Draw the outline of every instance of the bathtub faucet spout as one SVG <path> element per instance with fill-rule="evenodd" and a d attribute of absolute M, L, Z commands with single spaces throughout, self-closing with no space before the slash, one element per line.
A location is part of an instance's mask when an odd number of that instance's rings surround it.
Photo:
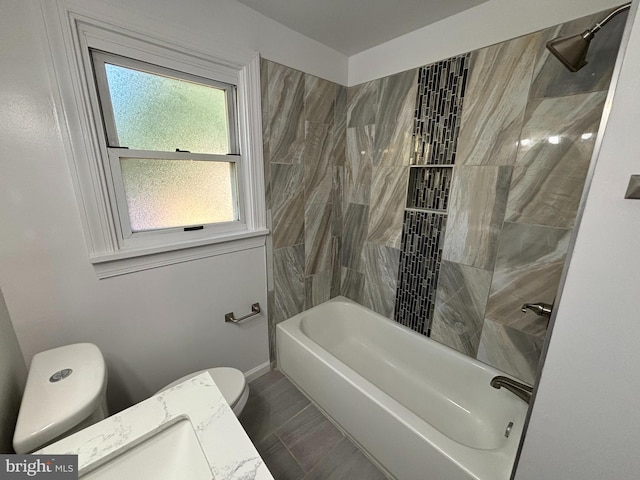
<path fill-rule="evenodd" d="M 526 303 L 522 305 L 521 310 L 525 314 L 529 309 L 538 315 L 543 316 L 548 318 L 551 316 L 553 305 L 541 302 L 537 303 Z"/>
<path fill-rule="evenodd" d="M 511 392 L 526 402 L 530 403 L 532 395 L 533 387 L 517 381 L 505 376 L 496 376 L 490 381 L 490 385 L 494 388 L 499 389 L 503 387 Z"/>

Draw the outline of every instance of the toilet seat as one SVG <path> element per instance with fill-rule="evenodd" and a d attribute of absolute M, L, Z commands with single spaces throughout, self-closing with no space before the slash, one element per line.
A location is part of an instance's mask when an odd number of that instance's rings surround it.
<path fill-rule="evenodd" d="M 173 382 L 156 393 L 160 393 L 202 373 L 208 372 L 216 384 L 226 401 L 237 415 L 241 412 L 245 405 L 249 394 L 249 389 L 244 374 L 238 369 L 227 367 L 215 367 L 217 368 L 204 369 L 184 376 Z"/>

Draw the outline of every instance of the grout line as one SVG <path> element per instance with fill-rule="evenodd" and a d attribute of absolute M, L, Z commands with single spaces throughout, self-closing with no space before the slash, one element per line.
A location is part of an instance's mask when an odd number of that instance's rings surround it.
<path fill-rule="evenodd" d="M 314 404 L 310 400 L 307 405 L 286 421 L 286 422 L 270 431 L 262 440 L 270 435 L 274 435 L 300 468 L 303 473 L 302 477 L 298 480 L 303 480 L 306 476 L 325 460 L 337 446 L 342 444 L 346 438 L 342 433 L 342 438 L 338 441 L 335 446 L 321 458 L 318 461 L 308 472 L 297 457 L 291 450 L 285 441 L 281 437 L 278 432 L 279 431 L 299 416 L 306 410 L 312 407 L 315 408 Z M 329 421 L 321 411 L 320 413 L 325 420 Z M 285 377 L 284 377 L 287 381 L 289 380 Z"/>
<path fill-rule="evenodd" d="M 276 432 L 295 418 L 303 411 L 310 406 L 313 405 L 306 396 L 305 397 L 309 403 L 296 413 L 288 419 L 283 424 L 275 426 L 271 429 L 266 432 L 261 438 L 257 439 L 250 439 L 254 443 L 258 443 L 263 441 L 269 436 L 273 434 L 277 436 Z M 285 381 L 291 384 L 294 388 L 298 389 L 291 383 L 287 377 L 283 376 L 284 377 L 275 384 L 282 382 L 280 381 Z M 265 393 L 269 390 L 274 386 L 269 388 L 258 393 L 257 395 L 261 395 Z"/>
<path fill-rule="evenodd" d="M 298 459 L 295 455 L 289 448 L 277 433 L 278 432 L 274 432 L 273 434 L 278 440 L 281 444 L 294 460 L 296 463 L 300 468 L 303 473 L 302 477 L 300 477 L 300 480 L 306 476 L 308 472 L 307 472 Z"/>
<path fill-rule="evenodd" d="M 312 405 L 311 401 L 309 403 L 294 415 L 291 417 L 281 425 L 277 427 L 274 431 L 274 433 L 278 430 L 282 428 L 291 422 L 305 410 L 312 406 Z"/>

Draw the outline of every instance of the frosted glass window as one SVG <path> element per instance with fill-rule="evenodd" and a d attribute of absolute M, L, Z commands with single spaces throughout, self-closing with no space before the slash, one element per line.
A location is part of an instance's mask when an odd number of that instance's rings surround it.
<path fill-rule="evenodd" d="M 116 65 L 104 63 L 119 146 L 131 149 L 165 151 L 185 150 L 194 153 L 206 153 L 225 154 L 230 153 L 227 96 L 224 89 Z"/>
<path fill-rule="evenodd" d="M 93 50 L 91 54 L 95 72 L 96 85 L 101 104 L 116 203 L 115 213 L 118 217 L 124 238 L 133 238 L 138 233 L 191 227 L 210 226 L 221 223 L 240 222 L 241 209 L 236 192 L 236 162 L 242 162 L 237 142 L 235 89 L 234 85 L 103 52 Z"/>
<path fill-rule="evenodd" d="M 135 232 L 233 221 L 237 220 L 234 197 L 235 165 L 231 163 L 206 161 L 124 158 L 120 158 L 120 166 L 125 192 L 131 230 Z"/>

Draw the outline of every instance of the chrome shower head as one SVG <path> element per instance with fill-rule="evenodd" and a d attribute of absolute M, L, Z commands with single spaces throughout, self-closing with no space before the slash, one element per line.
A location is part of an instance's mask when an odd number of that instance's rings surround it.
<path fill-rule="evenodd" d="M 546 44 L 547 49 L 568 69 L 572 72 L 576 72 L 587 64 L 585 59 L 591 41 L 595 34 L 599 30 L 616 15 L 630 8 L 631 3 L 628 3 L 611 12 L 608 16 L 591 28 L 580 34 L 553 39 Z"/>

